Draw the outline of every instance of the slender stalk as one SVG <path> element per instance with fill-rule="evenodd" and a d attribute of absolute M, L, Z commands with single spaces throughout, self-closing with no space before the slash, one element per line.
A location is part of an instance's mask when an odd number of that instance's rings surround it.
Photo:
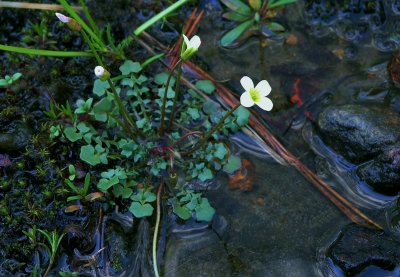
<path fill-rule="evenodd" d="M 177 100 L 179 96 L 180 88 L 180 80 L 182 72 L 182 63 L 179 63 L 177 76 L 175 86 L 175 94 L 173 102 L 172 112 L 171 113 L 167 130 L 169 131 L 172 129 L 173 125 L 173 121 L 175 116 L 176 110 L 176 106 Z"/>
<path fill-rule="evenodd" d="M 181 66 L 180 65 L 182 62 L 182 60 L 179 60 L 171 69 L 166 83 L 164 95 L 163 99 L 163 103 L 161 113 L 160 126 L 159 131 L 159 135 L 162 136 L 163 136 L 164 132 L 164 124 L 165 112 L 165 108 L 167 100 L 167 97 L 169 86 L 173 73 L 177 66 Z"/>
<path fill-rule="evenodd" d="M 157 193 L 157 206 L 156 223 L 153 238 L 152 248 L 153 266 L 154 272 L 156 277 L 159 277 L 158 267 L 157 260 L 157 243 L 158 231 L 160 223 L 161 211 L 160 205 L 161 199 L 161 195 L 164 183 L 162 179 Z"/>
<path fill-rule="evenodd" d="M 191 135 L 195 135 L 200 136 L 204 134 L 200 131 L 190 131 L 188 132 L 179 138 L 179 139 L 172 143 L 170 147 L 173 147 L 185 140 L 185 139 Z"/>
<path fill-rule="evenodd" d="M 109 115 L 115 120 L 116 120 L 119 125 L 129 134 L 130 134 L 130 135 L 135 142 L 136 140 L 136 136 L 125 122 L 123 122 L 117 117 L 113 115 Z"/>
<path fill-rule="evenodd" d="M 96 49 L 93 44 L 91 40 L 88 36 L 84 30 L 81 30 L 80 32 L 84 39 L 88 44 L 99 65 L 103 66 L 101 67 L 105 67 L 105 66 L 102 60 L 98 54 Z"/>
<path fill-rule="evenodd" d="M 221 118 L 217 125 L 204 135 L 204 137 L 200 140 L 199 144 L 190 150 L 182 154 L 182 156 L 186 156 L 192 153 L 196 150 L 202 147 L 209 138 L 222 126 L 227 118 L 232 115 L 232 114 L 240 105 L 240 103 L 238 103 Z"/>
<path fill-rule="evenodd" d="M 91 15 L 86 5 L 84 0 L 79 0 L 79 2 L 82 7 L 84 13 L 89 23 L 95 34 L 99 37 L 101 36 L 100 33 L 100 32 Z"/>
<path fill-rule="evenodd" d="M 184 4 L 190 0 L 180 0 L 170 6 L 166 9 L 154 16 L 145 22 L 136 29 L 135 29 L 134 33 L 137 37 L 139 35 L 148 28 L 150 27 L 158 21 Z"/>
<path fill-rule="evenodd" d="M 55 51 L 49 50 L 33 49 L 29 48 L 12 46 L 4 45 L 0 44 L 0 50 L 18 53 L 30 55 L 50 56 L 57 57 L 79 57 L 77 56 L 86 57 L 91 57 L 94 55 L 88 52 L 74 51 Z"/>
<path fill-rule="evenodd" d="M 269 0 L 265 0 L 260 10 L 260 13 L 259 14 L 261 18 L 264 18 L 265 16 L 265 14 L 267 10 L 269 2 Z"/>

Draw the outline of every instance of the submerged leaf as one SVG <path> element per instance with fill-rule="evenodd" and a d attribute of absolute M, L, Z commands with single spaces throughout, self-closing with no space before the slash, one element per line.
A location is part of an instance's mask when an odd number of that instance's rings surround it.
<path fill-rule="evenodd" d="M 238 0 L 221 0 L 221 2 L 229 8 L 237 13 L 245 15 L 250 15 L 251 11 L 250 7 L 243 3 L 242 1 Z"/>
<path fill-rule="evenodd" d="M 268 4 L 268 8 L 277 8 L 281 6 L 297 2 L 297 0 L 278 0 L 274 1 L 270 1 Z"/>
<path fill-rule="evenodd" d="M 275 22 L 272 22 L 265 25 L 273 32 L 283 32 L 285 31 L 285 27 L 280 24 Z"/>
<path fill-rule="evenodd" d="M 207 94 L 210 94 L 214 92 L 215 90 L 215 88 L 213 84 L 210 80 L 199 80 L 201 81 L 197 81 L 195 85 L 196 87 Z"/>
<path fill-rule="evenodd" d="M 260 10 L 261 6 L 261 0 L 248 0 L 249 4 L 254 11 L 256 11 Z"/>
<path fill-rule="evenodd" d="M 223 14 L 223 18 L 230 20 L 241 22 L 245 21 L 249 19 L 249 15 L 244 15 L 234 12 L 231 11 Z"/>
<path fill-rule="evenodd" d="M 230 46 L 241 34 L 253 24 L 254 20 L 252 19 L 242 23 L 233 29 L 228 32 L 222 37 L 221 41 L 221 45 L 225 47 Z"/>

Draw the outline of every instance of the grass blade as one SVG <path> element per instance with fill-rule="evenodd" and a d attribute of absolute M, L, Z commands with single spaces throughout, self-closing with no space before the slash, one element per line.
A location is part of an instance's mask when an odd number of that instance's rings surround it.
<path fill-rule="evenodd" d="M 73 51 L 56 51 L 48 50 L 34 49 L 21 47 L 11 46 L 4 45 L 0 44 L 0 50 L 13 52 L 30 55 L 50 56 L 57 57 L 91 57 L 94 55 L 90 53 L 89 52 Z"/>

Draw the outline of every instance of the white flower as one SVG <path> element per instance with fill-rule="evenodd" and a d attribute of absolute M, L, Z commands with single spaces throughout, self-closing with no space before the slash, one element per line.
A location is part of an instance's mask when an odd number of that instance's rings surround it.
<path fill-rule="evenodd" d="M 273 104 L 271 100 L 266 97 L 271 91 L 271 87 L 267 81 L 263 80 L 258 83 L 255 88 L 253 82 L 248 76 L 244 76 L 240 81 L 245 91 L 240 98 L 240 103 L 245 107 L 250 107 L 255 104 L 264 110 L 269 111 L 273 108 Z"/>
<path fill-rule="evenodd" d="M 188 59 L 196 53 L 201 44 L 201 42 L 200 37 L 196 35 L 191 38 L 190 41 L 184 34 L 183 36 L 186 48 L 185 46 L 184 50 L 185 49 L 181 54 L 181 58 L 184 60 L 186 60 Z"/>
<path fill-rule="evenodd" d="M 96 66 L 94 70 L 94 72 L 96 76 L 97 77 L 101 80 L 104 81 L 106 80 L 110 77 L 110 73 L 105 69 L 101 66 Z"/>
<path fill-rule="evenodd" d="M 104 75 L 105 69 L 101 66 L 96 66 L 94 70 L 96 77 L 100 78 L 101 77 Z"/>
<path fill-rule="evenodd" d="M 68 23 L 71 19 L 71 18 L 64 15 L 60 13 L 55 13 L 55 14 L 60 21 L 64 23 Z"/>

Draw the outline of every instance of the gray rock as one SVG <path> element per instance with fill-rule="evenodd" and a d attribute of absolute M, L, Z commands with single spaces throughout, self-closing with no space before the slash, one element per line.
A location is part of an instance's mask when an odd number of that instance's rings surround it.
<path fill-rule="evenodd" d="M 349 104 L 348 105 L 334 106 L 329 107 L 322 112 L 318 118 L 318 124 L 319 130 L 325 142 L 336 151 L 350 161 L 355 163 L 359 163 L 367 161 L 382 153 L 387 148 L 399 142 L 400 134 L 400 114 L 383 107 Z"/>
<path fill-rule="evenodd" d="M 23 123 L 18 123 L 4 131 L 5 132 L 0 132 L 0 152 L 7 153 L 11 154 L 24 149 L 27 145 L 29 139 L 31 135 L 31 131 L 27 125 Z"/>
<path fill-rule="evenodd" d="M 382 154 L 368 163 L 360 165 L 357 171 L 357 173 L 360 177 L 377 191 L 385 194 L 396 195 L 400 190 L 400 144 L 389 148 Z"/>
<path fill-rule="evenodd" d="M 346 275 L 354 276 L 370 265 L 374 265 L 387 270 L 393 270 L 396 266 L 400 264 L 400 243 L 387 235 L 382 231 L 370 229 L 352 224 L 345 228 L 338 238 L 330 247 L 328 251 L 328 255 L 333 261 L 337 265 L 345 271 Z"/>

